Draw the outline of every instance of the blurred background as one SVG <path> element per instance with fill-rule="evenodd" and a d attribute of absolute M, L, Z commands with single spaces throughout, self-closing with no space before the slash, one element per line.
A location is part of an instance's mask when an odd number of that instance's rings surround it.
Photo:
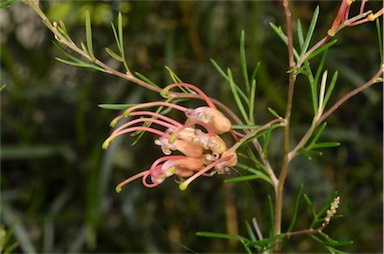
<path fill-rule="evenodd" d="M 8 9 L 0 9 L 1 85 L 7 85 L 1 92 L 1 233 L 9 232 L 10 244 L 18 243 L 13 252 L 72 253 L 100 252 L 117 253 L 140 252 L 245 252 L 240 244 L 226 240 L 205 238 L 194 235 L 198 230 L 246 235 L 245 222 L 256 217 L 266 236 L 270 226 L 267 195 L 273 196 L 272 188 L 260 181 L 236 184 L 224 183 L 224 179 L 245 173 L 237 170 L 228 176 L 218 175 L 208 179 L 199 178 L 182 193 L 172 179 L 153 189 L 147 189 L 138 181 L 132 182 L 118 195 L 114 188 L 119 182 L 148 167 L 160 154 L 158 147 L 153 144 L 154 136 L 147 134 L 133 147 L 134 138 L 128 136 L 119 139 L 107 150 L 102 150 L 101 145 L 110 132 L 109 122 L 121 112 L 103 109 L 97 106 L 103 103 L 133 103 L 162 99 L 158 95 L 119 78 L 92 70 L 76 68 L 59 63 L 54 57 L 66 58 L 52 43 L 53 36 L 29 7 L 18 1 Z M 104 52 L 105 47 L 116 49 L 110 23 L 115 22 L 119 11 L 123 14 L 126 56 L 131 70 L 140 72 L 162 87 L 172 82 L 164 66 L 169 66 L 182 80 L 199 86 L 208 94 L 236 110 L 228 85 L 212 66 L 210 57 L 223 68 L 231 68 L 238 84 L 242 83 L 239 52 L 240 31 L 245 30 L 249 69 L 262 62 L 257 76 L 256 123 L 262 124 L 272 119 L 266 107 L 271 107 L 283 116 L 285 108 L 288 64 L 286 47 L 269 26 L 270 22 L 284 26 L 282 1 L 115 1 L 41 1 L 40 5 L 51 20 L 63 20 L 72 38 L 78 45 L 85 40 L 84 20 L 85 10 L 91 10 L 95 55 L 114 68 L 123 69 Z M 301 157 L 294 160 L 288 176 L 286 191 L 283 229 L 287 228 L 298 187 L 304 182 L 304 191 L 319 209 L 334 191 L 339 191 L 341 203 L 338 213 L 345 216 L 332 222 L 324 231 L 337 240 L 351 240 L 355 243 L 342 249 L 349 252 L 382 253 L 383 198 L 382 131 L 382 85 L 376 85 L 354 97 L 331 116 L 322 141 L 341 141 L 341 147 L 325 150 L 323 155 L 309 160 Z M 337 35 L 338 43 L 329 50 L 325 68 L 332 74 L 339 69 L 339 79 L 330 103 L 369 80 L 377 71 L 380 63 L 376 27 L 374 22 L 351 28 L 347 28 Z M 320 5 L 320 14 L 314 39 L 322 39 L 332 23 L 341 1 L 299 1 L 292 4 L 293 20 L 300 19 L 306 30 L 316 6 Z M 293 142 L 297 142 L 309 126 L 313 115 L 308 83 L 302 76 L 297 82 L 293 113 Z M 306 235 L 283 241 L 282 252 L 326 252 L 324 248 Z M 279 165 L 281 158 L 281 133 L 275 132 L 269 153 L 273 165 Z M 312 220 L 309 209 L 302 203 L 296 230 L 308 228 Z M 369 1 L 366 7 L 377 11 L 382 5 L 381 1 Z M 313 60 L 313 70 L 318 66 L 319 57 Z M 360 4 L 356 4 L 351 13 L 356 13 Z"/>

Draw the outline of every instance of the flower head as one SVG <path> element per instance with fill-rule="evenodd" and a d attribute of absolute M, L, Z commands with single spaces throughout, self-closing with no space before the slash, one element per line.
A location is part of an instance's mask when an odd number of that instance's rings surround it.
<path fill-rule="evenodd" d="M 231 130 L 231 122 L 217 109 L 212 101 L 199 89 L 193 85 L 182 83 L 170 85 L 163 90 L 162 95 L 166 97 L 170 89 L 177 86 L 183 86 L 193 90 L 199 94 L 206 102 L 208 106 L 203 106 L 193 109 L 189 109 L 179 105 L 168 102 L 159 101 L 139 104 L 132 107 L 125 111 L 123 115 L 117 117 L 112 121 L 111 126 L 116 126 L 117 122 L 129 116 L 139 117 L 129 121 L 116 128 L 104 142 L 103 148 L 108 148 L 109 144 L 116 138 L 124 134 L 140 131 L 150 132 L 158 136 L 154 143 L 160 146 L 164 156 L 156 160 L 149 169 L 141 172 L 129 178 L 122 182 L 116 187 L 116 191 L 121 191 L 122 186 L 136 179 L 141 178 L 144 186 L 149 187 L 154 187 L 160 184 L 167 178 L 173 176 L 178 177 L 182 181 L 179 186 L 180 190 L 185 190 L 190 183 L 200 176 L 211 176 L 216 173 L 221 174 L 227 173 L 230 167 L 237 165 L 237 155 L 233 152 L 228 150 L 225 142 L 219 135 Z M 149 111 L 140 111 L 140 109 L 158 106 L 171 108 L 185 113 L 186 118 L 184 122 L 179 122 L 164 115 Z"/>

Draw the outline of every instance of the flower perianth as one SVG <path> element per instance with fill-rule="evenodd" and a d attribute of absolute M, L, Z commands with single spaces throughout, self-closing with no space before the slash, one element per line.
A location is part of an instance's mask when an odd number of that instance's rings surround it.
<path fill-rule="evenodd" d="M 196 138 L 200 143 L 206 150 L 210 150 L 215 153 L 222 154 L 225 150 L 226 152 L 227 148 L 225 142 L 217 135 L 213 136 L 207 135 L 209 134 L 204 133 L 200 130 L 196 130 Z"/>
<path fill-rule="evenodd" d="M 186 128 L 196 125 L 199 125 L 205 128 L 210 136 L 215 136 L 216 134 L 215 129 L 214 131 L 213 127 L 206 123 L 202 121 L 190 121 L 186 123 L 185 123 L 183 127 L 177 131 L 179 132 Z"/>
<path fill-rule="evenodd" d="M 203 148 L 200 143 L 192 141 L 187 141 L 179 139 L 178 139 L 171 143 L 169 142 L 169 138 L 161 137 L 159 139 L 155 140 L 155 144 L 156 144 L 162 147 L 161 148 L 164 154 L 169 155 L 173 151 L 179 151 L 185 155 L 189 157 L 191 157 L 195 158 L 200 157 L 203 153 Z"/>
<path fill-rule="evenodd" d="M 173 83 L 175 84 L 171 84 L 165 87 L 160 93 L 163 97 L 168 98 L 168 92 L 171 88 L 178 87 L 186 87 L 191 89 L 198 93 L 205 101 L 210 108 L 215 109 L 216 109 L 216 107 L 212 101 L 202 90 L 195 86 L 191 84 L 185 83 Z"/>
<path fill-rule="evenodd" d="M 226 157 L 231 156 L 233 157 L 229 160 L 224 162 L 218 163 L 215 167 L 216 171 L 217 169 L 218 174 L 223 174 L 228 172 L 229 171 L 229 167 L 231 167 L 235 166 L 238 162 L 238 158 L 236 154 L 237 153 L 235 153 L 231 151 L 225 151 L 222 155 L 222 157 Z"/>
<path fill-rule="evenodd" d="M 151 180 L 154 184 L 158 184 L 164 181 L 168 177 L 173 175 L 177 175 L 181 177 L 185 177 L 187 175 L 192 175 L 194 171 L 200 170 L 204 165 L 201 160 L 195 158 L 191 158 L 183 156 L 168 156 L 159 159 L 151 166 L 150 171 Z M 191 173 L 187 173 L 188 170 Z M 162 164 L 160 163 L 165 162 Z"/>
<path fill-rule="evenodd" d="M 229 119 L 224 116 L 221 112 L 216 109 L 213 109 L 209 107 L 199 107 L 195 109 L 190 109 L 186 111 L 186 115 L 190 122 L 191 121 L 201 121 L 211 126 L 216 134 L 222 134 L 231 130 L 232 125 Z"/>
<path fill-rule="evenodd" d="M 190 183 L 200 176 L 206 173 L 216 166 L 217 165 L 224 162 L 232 161 L 236 155 L 237 154 L 233 153 L 227 156 L 222 156 L 221 158 L 214 162 L 208 165 L 190 177 L 179 185 L 179 189 L 181 190 L 185 190 L 189 185 Z"/>
<path fill-rule="evenodd" d="M 170 159 L 166 161 L 165 162 L 162 166 L 162 171 L 165 175 L 165 172 L 168 172 L 168 169 L 172 167 L 178 167 L 194 171 L 198 171 L 204 166 L 203 162 L 199 159 L 195 158 L 183 157 L 185 158 L 177 159 Z"/>

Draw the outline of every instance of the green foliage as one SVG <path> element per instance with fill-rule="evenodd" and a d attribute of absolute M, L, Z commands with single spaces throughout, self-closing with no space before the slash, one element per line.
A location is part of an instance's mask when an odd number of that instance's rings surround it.
<path fill-rule="evenodd" d="M 308 139 L 298 151 L 313 160 L 303 162 L 299 155 L 292 168 L 295 175 L 289 176 L 285 198 L 291 203 L 283 208 L 283 234 L 275 235 L 273 184 L 263 160 L 251 147 L 254 141 L 260 142 L 260 151 L 278 172 L 281 161 L 281 129 L 283 122 L 275 122 L 263 128 L 268 119 L 280 120 L 284 112 L 287 79 L 285 49 L 276 42 L 276 36 L 261 24 L 272 16 L 277 24 L 284 24 L 284 18 L 273 2 L 174 2 L 143 2 L 115 3 L 108 8 L 107 24 L 117 15 L 116 22 L 109 28 L 95 21 L 94 2 L 66 2 L 66 11 L 58 17 L 57 31 L 70 42 L 80 42 L 79 46 L 91 59 L 77 54 L 56 41 L 60 63 L 51 60 L 56 51 L 49 47 L 51 36 L 31 50 L 24 47 L 15 31 L 5 33 L 2 55 L 3 83 L 7 84 L 6 89 L 1 88 L 2 100 L 2 205 L 9 205 L 20 218 L 37 252 L 220 252 L 269 252 L 278 238 L 283 241 L 282 252 L 317 252 L 344 253 L 340 249 L 352 252 L 381 252 L 374 239 L 381 231 L 382 218 L 377 216 L 377 205 L 380 201 L 382 176 L 377 170 L 381 165 L 380 143 L 382 115 L 380 111 L 381 91 L 372 90 L 371 94 L 357 97 L 332 118 L 317 125 L 317 119 L 351 88 L 346 72 L 338 67 L 347 67 L 361 80 L 367 80 L 377 65 L 373 56 L 379 52 L 382 61 L 382 36 L 379 21 L 376 25 L 379 49 L 368 44 L 376 34 L 369 25 L 362 29 L 346 29 L 337 38 L 343 46 L 333 47 L 337 40 L 331 40 L 313 52 L 307 54 L 324 27 L 332 23 L 329 13 L 334 13 L 339 3 L 320 3 L 322 17 L 319 23 L 319 8 L 311 4 L 295 9 L 296 16 L 302 16 L 300 11 L 315 12 L 311 19 L 297 22 L 297 46 L 294 51 L 296 62 L 303 61 L 301 67 L 288 71 L 297 73 L 293 117 L 292 142 L 296 142 L 310 122 Z M 139 79 L 155 87 L 164 87 L 168 81 L 179 82 L 183 79 L 198 85 L 212 97 L 219 99 L 243 119 L 246 123 L 233 125 L 232 129 L 250 133 L 237 151 L 240 161 L 235 168 L 241 175 L 225 180 L 236 184 L 221 186 L 222 176 L 202 180 L 188 192 L 178 193 L 171 182 L 155 190 L 145 190 L 138 184 L 116 196 L 114 192 L 115 183 L 149 166 L 159 151 L 153 149 L 153 140 L 139 132 L 125 140 L 116 140 L 106 152 L 99 149 L 108 130 L 107 124 L 111 118 L 141 101 L 159 100 L 159 94 L 145 92 L 112 76 L 78 70 L 72 66 L 107 72 L 93 61 L 95 54 L 118 61 L 129 72 L 128 65 Z M 333 183 L 343 197 L 341 213 L 345 214 L 340 225 L 308 237 L 289 236 L 297 230 L 321 225 L 336 193 L 318 210 L 318 203 L 329 196 L 329 175 L 338 180 Z M 21 252 L 27 245 L 8 227 L 4 252 Z M 239 233 L 225 234 L 225 224 L 237 220 L 246 222 L 237 228 Z M 287 44 L 286 35 L 281 27 L 271 24 L 273 30 Z M 179 113 L 159 107 L 156 112 L 178 118 Z M 247 222 L 256 215 L 260 223 L 261 237 L 252 223 Z M 320 155 L 324 148 L 336 147 L 341 143 L 346 144 L 328 151 L 321 159 L 312 155 Z M 230 217 L 226 212 L 235 206 L 238 218 Z M 41 6 L 48 12 L 55 7 L 42 1 Z M 214 57 L 213 68 L 208 68 L 207 57 Z M 87 10 L 83 21 L 73 17 Z M 302 206 L 302 198 L 308 204 L 310 215 Z M 238 241 L 238 245 L 210 238 Z M 339 241 L 335 239 L 354 239 L 355 243 Z M 232 204 L 225 198 L 232 195 L 236 197 Z M 186 100 L 179 99 L 171 102 L 189 104 Z M 195 231 L 207 231 L 196 234 L 204 237 L 196 239 Z M 350 37 L 356 39 L 349 48 Z M 97 48 L 105 48 L 105 52 L 99 52 Z M 342 217 L 336 214 L 332 220 Z M 332 238 L 324 232 L 332 232 Z M 302 181 L 306 184 L 305 195 Z M 12 23 L 9 28 L 18 27 Z M 350 217 L 350 211 L 357 211 Z M 130 39 L 124 38 L 123 31 Z"/>
<path fill-rule="evenodd" d="M 12 253 L 19 244 L 15 241 L 12 240 L 12 237 L 14 232 L 14 228 L 15 224 L 13 223 L 11 227 L 7 230 L 5 229 L 3 225 L 0 228 L 0 252 L 5 254 Z"/>
<path fill-rule="evenodd" d="M 116 60 L 120 62 L 124 65 L 126 71 L 130 73 L 125 57 L 124 43 L 123 30 L 123 24 L 122 15 L 119 11 L 117 25 L 117 30 L 113 23 L 111 23 L 112 28 L 114 36 L 117 46 L 119 50 L 119 54 L 116 53 L 110 49 L 109 48 L 105 48 L 106 52 L 112 57 Z"/>
<path fill-rule="evenodd" d="M 7 8 L 11 7 L 11 5 L 17 0 L 2 0 L 0 3 L 0 8 Z"/>

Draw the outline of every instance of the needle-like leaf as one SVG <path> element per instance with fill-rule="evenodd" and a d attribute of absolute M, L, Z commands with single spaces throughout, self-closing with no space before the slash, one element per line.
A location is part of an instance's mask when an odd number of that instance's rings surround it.
<path fill-rule="evenodd" d="M 95 58 L 94 55 L 93 49 L 92 36 L 91 22 L 89 10 L 87 10 L 85 14 L 85 18 L 86 32 L 86 39 L 87 47 L 89 54 L 92 58 L 93 59 Z"/>

